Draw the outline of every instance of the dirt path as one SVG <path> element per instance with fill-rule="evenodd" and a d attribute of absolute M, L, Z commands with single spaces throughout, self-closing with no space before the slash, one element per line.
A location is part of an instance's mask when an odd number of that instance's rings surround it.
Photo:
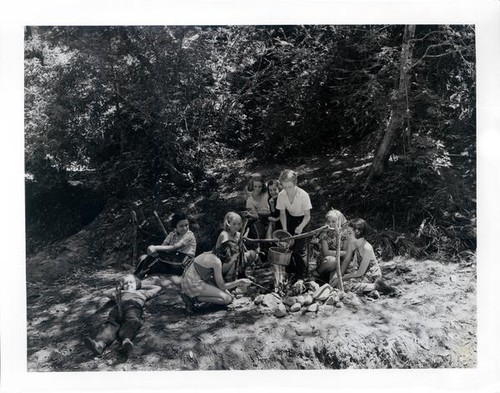
<path fill-rule="evenodd" d="M 198 370 L 221 369 L 302 369 L 474 367 L 476 363 L 476 284 L 475 261 L 447 264 L 434 261 L 405 260 L 400 258 L 381 264 L 385 277 L 402 292 L 398 298 L 385 297 L 375 300 L 353 296 L 346 298 L 340 308 L 321 304 L 317 313 L 300 311 L 277 319 L 270 308 L 254 304 L 255 291 L 237 299 L 227 310 L 207 308 L 192 316 L 186 315 L 178 291 L 178 279 L 164 276 L 147 279 L 163 286 L 164 292 L 146 305 L 145 323 L 135 341 L 136 345 L 128 357 L 119 354 L 114 345 L 102 358 L 93 358 L 82 342 L 84 336 L 95 332 L 109 310 L 109 304 L 99 296 L 100 291 L 112 287 L 122 272 L 111 269 L 96 271 L 94 267 L 83 267 L 62 279 L 45 284 L 41 281 L 27 284 L 28 308 L 28 369 L 33 371 L 118 370 Z M 269 274 L 266 268 L 257 273 L 265 276 Z"/>

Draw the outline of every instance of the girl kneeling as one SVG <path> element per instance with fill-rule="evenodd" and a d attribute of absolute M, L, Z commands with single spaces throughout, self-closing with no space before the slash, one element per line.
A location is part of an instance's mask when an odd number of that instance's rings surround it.
<path fill-rule="evenodd" d="M 239 286 L 247 286 L 251 284 L 250 279 L 240 279 L 226 283 L 223 278 L 222 273 L 222 263 L 220 259 L 212 253 L 206 252 L 196 257 L 190 265 L 185 270 L 181 280 L 181 284 L 182 292 L 181 297 L 185 304 L 188 313 L 194 312 L 194 301 L 205 302 L 222 305 L 226 305 L 231 303 L 233 299 L 228 290 Z"/>

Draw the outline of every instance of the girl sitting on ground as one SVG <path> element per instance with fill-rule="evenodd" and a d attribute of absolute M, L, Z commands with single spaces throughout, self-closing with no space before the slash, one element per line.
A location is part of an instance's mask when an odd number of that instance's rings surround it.
<path fill-rule="evenodd" d="M 240 249 L 239 245 L 241 234 L 239 232 L 242 226 L 242 220 L 240 215 L 234 212 L 229 212 L 224 216 L 223 229 L 217 239 L 216 244 L 213 250 L 213 254 L 217 256 L 222 261 L 222 273 L 225 279 L 232 282 L 240 272 L 236 270 L 238 262 L 241 256 L 242 267 L 240 266 L 241 271 L 244 272 L 245 267 L 249 264 L 254 261 L 257 255 L 255 251 L 251 250 L 244 251 L 240 257 Z"/>
<path fill-rule="evenodd" d="M 251 280 L 244 278 L 225 283 L 222 272 L 223 265 L 220 259 L 215 255 L 209 252 L 205 252 L 196 257 L 184 271 L 181 281 L 181 286 L 182 290 L 181 297 L 186 307 L 187 313 L 192 313 L 195 308 L 195 302 L 206 302 L 221 305 L 227 305 L 231 303 L 233 299 L 232 295 L 227 290 L 240 286 L 246 287 L 251 284 Z"/>
<path fill-rule="evenodd" d="M 381 279 L 382 275 L 380 267 L 371 244 L 364 238 L 369 230 L 369 227 L 366 221 L 360 218 L 356 218 L 347 222 L 347 248 L 345 256 L 341 266 L 341 270 L 344 289 L 347 292 L 354 292 L 358 294 L 370 294 L 376 298 L 383 294 L 394 294 L 396 289 L 384 283 Z M 338 278 L 336 278 L 330 283 L 334 288 L 338 283 Z"/>
<path fill-rule="evenodd" d="M 320 254 L 317 259 L 319 263 L 316 269 L 316 277 L 320 278 L 328 273 L 329 275 L 328 281 L 332 280 L 336 272 L 337 265 L 337 261 L 336 257 L 337 255 L 338 233 L 337 229 L 343 226 L 346 221 L 345 217 L 339 210 L 331 209 L 326 214 L 326 224 L 329 228 L 321 232 L 318 237 L 320 248 Z M 342 258 L 346 253 L 344 248 L 341 244 L 340 257 Z"/>
<path fill-rule="evenodd" d="M 133 275 L 129 274 L 122 277 L 117 288 L 106 291 L 103 295 L 115 301 L 116 305 L 110 312 L 106 320 L 101 326 L 95 340 L 89 337 L 85 338 L 85 345 L 97 356 L 102 355 L 103 351 L 117 339 L 122 342 L 120 350 L 127 352 L 135 345 L 131 342 L 143 324 L 143 308 L 146 301 L 159 294 L 162 288 L 155 285 L 141 285 L 141 281 Z"/>
<path fill-rule="evenodd" d="M 169 233 L 161 245 L 150 245 L 147 249 L 147 255 L 140 256 L 138 265 L 134 274 L 141 279 L 148 274 L 158 273 L 175 274 L 180 275 L 188 260 L 194 258 L 196 251 L 196 239 L 194 234 L 189 228 L 189 222 L 187 216 L 181 212 L 176 212 L 171 219 L 171 225 L 174 230 Z"/>

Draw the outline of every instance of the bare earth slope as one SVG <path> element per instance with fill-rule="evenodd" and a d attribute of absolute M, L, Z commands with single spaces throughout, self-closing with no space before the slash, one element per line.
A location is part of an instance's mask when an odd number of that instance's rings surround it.
<path fill-rule="evenodd" d="M 307 369 L 476 367 L 476 290 L 475 261 L 447 264 L 429 260 L 420 261 L 399 259 L 382 263 L 383 272 L 390 284 L 397 285 L 402 295 L 393 298 L 385 297 L 375 300 L 364 297 L 347 296 L 340 307 L 322 304 L 317 313 L 301 311 L 277 318 L 269 307 L 254 304 L 255 291 L 237 299 L 228 309 L 203 308 L 194 316 L 186 315 L 178 291 L 178 277 L 153 276 L 147 280 L 162 285 L 164 292 L 146 305 L 145 323 L 135 341 L 136 345 L 128 356 L 121 355 L 114 344 L 101 358 L 94 358 L 83 344 L 83 336 L 94 333 L 107 314 L 111 304 L 99 296 L 101 290 L 112 287 L 122 273 L 114 269 L 98 270 L 92 267 L 83 267 L 56 281 L 28 282 L 28 370 L 33 371 L 136 370 L 279 369 Z M 255 273 L 264 281 L 269 278 L 268 269 L 263 268 Z"/>

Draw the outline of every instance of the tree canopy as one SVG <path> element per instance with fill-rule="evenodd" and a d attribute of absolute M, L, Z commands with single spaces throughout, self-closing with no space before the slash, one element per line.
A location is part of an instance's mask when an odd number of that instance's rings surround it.
<path fill-rule="evenodd" d="M 25 33 L 25 146 L 27 179 L 28 221 L 47 220 L 50 212 L 37 212 L 48 192 L 69 189 L 75 173 L 85 173 L 87 182 L 102 199 L 164 195 L 210 186 L 209 168 L 224 160 L 240 157 L 253 157 L 277 163 L 294 158 L 304 158 L 333 152 L 364 155 L 371 159 L 394 119 L 395 136 L 388 147 L 384 168 L 378 179 L 369 182 L 368 167 L 363 178 L 346 182 L 345 195 L 354 189 L 372 201 L 370 211 L 379 213 L 382 225 L 391 225 L 394 212 L 385 214 L 385 202 L 397 200 L 401 207 L 420 205 L 420 214 L 409 213 L 402 222 L 413 228 L 427 216 L 435 219 L 460 210 L 475 211 L 475 34 L 473 26 L 425 25 L 414 26 L 412 36 L 407 35 L 403 25 L 287 25 L 283 26 L 65 26 L 27 27 Z M 410 48 L 403 63 L 404 44 Z"/>

